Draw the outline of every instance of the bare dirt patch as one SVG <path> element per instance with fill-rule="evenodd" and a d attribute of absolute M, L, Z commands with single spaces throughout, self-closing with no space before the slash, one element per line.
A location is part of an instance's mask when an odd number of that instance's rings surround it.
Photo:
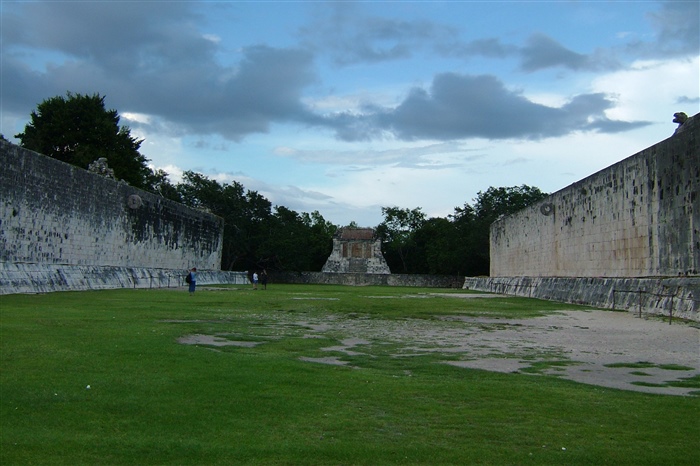
<path fill-rule="evenodd" d="M 561 377 L 583 383 L 613 388 L 668 395 L 687 395 L 699 389 L 668 385 L 700 375 L 700 329 L 680 322 L 671 325 L 660 320 L 639 318 L 628 312 L 595 311 L 561 311 L 543 317 L 515 319 L 457 316 L 445 316 L 433 319 L 416 319 L 384 320 L 361 315 L 325 315 L 321 317 L 302 316 L 286 313 L 274 313 L 250 317 L 267 320 L 264 327 L 271 335 L 256 334 L 255 338 L 324 338 L 336 343 L 320 349 L 331 354 L 327 357 L 299 357 L 303 361 L 337 365 L 351 364 L 353 356 L 374 356 L 390 344 L 396 349 L 389 357 L 408 357 L 424 354 L 444 354 L 449 356 L 444 363 L 459 367 L 502 372 L 518 372 Z M 256 342 L 230 341 L 220 334 L 218 336 L 190 335 L 180 342 L 191 344 L 242 346 L 260 344 Z M 457 295 L 461 298 L 475 295 Z"/>
<path fill-rule="evenodd" d="M 474 335 L 470 339 L 470 343 L 479 346 L 483 355 L 484 350 L 502 354 L 502 357 L 488 357 L 485 353 L 483 358 L 469 359 L 452 364 L 467 367 L 506 372 L 520 371 L 532 366 L 533 361 L 518 356 L 538 348 L 552 351 L 558 361 L 568 361 L 572 364 L 556 365 L 541 371 L 545 374 L 556 375 L 580 382 L 609 387 L 653 393 L 684 395 L 696 389 L 667 386 L 669 382 L 700 375 L 700 330 L 691 326 L 682 324 L 672 325 L 662 321 L 641 319 L 626 313 L 603 311 L 565 311 L 557 314 L 532 319 L 510 320 L 495 330 Z M 493 319 L 458 318 L 460 321 L 489 324 L 494 324 Z M 644 370 L 635 369 L 636 363 L 646 362 Z M 503 324 L 503 320 L 495 320 L 496 324 Z"/>
<path fill-rule="evenodd" d="M 310 357 L 301 357 L 298 359 L 307 362 L 319 363 L 324 364 L 344 366 L 350 363 L 348 361 L 344 361 L 337 357 L 312 358 Z"/>
<path fill-rule="evenodd" d="M 296 322 L 308 329 L 323 332 L 342 330 L 344 337 L 341 345 L 323 349 L 353 355 L 357 345 L 362 345 L 362 354 L 371 353 L 370 343 L 390 342 L 402 344 L 402 349 L 395 357 L 408 356 L 423 353 L 442 353 L 460 356 L 460 360 L 445 362 L 454 366 L 501 372 L 522 372 L 557 376 L 588 384 L 657 394 L 686 395 L 698 388 L 674 387 L 666 384 L 700 375 L 700 329 L 680 323 L 673 325 L 657 320 L 640 319 L 628 313 L 604 311 L 562 311 L 543 317 L 524 319 L 497 319 L 473 317 L 444 317 L 437 321 L 410 319 L 399 321 L 379 321 L 375 319 L 354 319 L 333 323 Z M 635 363 L 649 362 L 643 370 L 635 369 Z"/>
<path fill-rule="evenodd" d="M 251 348 L 260 344 L 263 342 L 243 341 L 230 340 L 224 337 L 201 334 L 193 334 L 184 336 L 178 339 L 178 342 L 182 344 L 193 345 L 200 345 L 221 347 L 226 346 L 231 346 Z"/>

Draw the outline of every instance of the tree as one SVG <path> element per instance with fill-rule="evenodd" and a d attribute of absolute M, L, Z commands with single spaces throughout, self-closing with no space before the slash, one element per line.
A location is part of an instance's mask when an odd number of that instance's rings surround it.
<path fill-rule="evenodd" d="M 333 238 L 339 228 L 331 222 L 325 220 L 323 216 L 317 211 L 313 211 L 310 215 L 307 212 L 302 214 L 303 221 L 308 228 L 311 245 L 308 253 L 310 261 L 310 268 L 307 270 L 316 271 L 320 271 L 331 253 L 333 248 Z"/>
<path fill-rule="evenodd" d="M 153 174 L 147 164 L 148 160 L 139 151 L 142 141 L 132 137 L 127 126 L 119 126 L 120 118 L 116 110 L 105 110 L 105 97 L 97 94 L 91 96 L 67 92 L 67 97 L 57 96 L 44 100 L 31 115 L 30 121 L 25 127 L 24 131 L 14 136 L 20 140 L 20 146 L 86 169 L 89 164 L 102 157 L 106 158 L 109 166 L 114 172 L 116 178 L 124 180 L 133 186 L 144 189 L 153 190 L 149 182 Z"/>
<path fill-rule="evenodd" d="M 376 229 L 379 237 L 382 238 L 385 259 L 391 270 L 396 270 L 400 269 L 404 273 L 412 273 L 409 261 L 411 258 L 411 253 L 415 246 L 412 236 L 414 232 L 422 227 L 426 220 L 425 212 L 424 214 L 420 207 L 412 209 L 403 209 L 396 207 L 381 207 L 384 220 Z"/>
<path fill-rule="evenodd" d="M 300 214 L 295 211 L 283 206 L 275 206 L 274 212 L 264 224 L 267 234 L 261 241 L 257 250 L 258 258 L 256 264 L 257 269 L 303 271 L 320 271 L 332 249 L 332 239 L 337 227 L 323 218 L 316 210 L 312 214 L 304 213 Z"/>
<path fill-rule="evenodd" d="M 463 208 L 456 208 L 453 217 L 459 236 L 464 243 L 464 249 L 461 254 L 467 275 L 488 275 L 490 270 L 490 225 L 500 217 L 504 215 L 510 215 L 548 196 L 538 188 L 525 185 L 511 187 L 489 188 L 484 192 L 478 192 L 473 206 L 466 203 Z"/>
<path fill-rule="evenodd" d="M 300 214 L 283 206 L 276 206 L 273 214 L 271 204 L 265 197 L 254 191 L 246 191 L 242 184 L 235 181 L 229 184 L 221 184 L 198 173 L 187 171 L 183 175 L 183 181 L 176 186 L 178 195 L 186 205 L 211 212 L 224 219 L 224 231 L 222 261 L 222 270 L 281 270 L 312 271 L 321 269 L 332 249 L 332 239 L 337 227 L 327 221 L 317 212 Z"/>
<path fill-rule="evenodd" d="M 452 275 L 461 275 L 464 269 L 460 263 L 458 251 L 462 248 L 462 242 L 459 236 L 454 223 L 447 219 L 438 217 L 428 219 L 418 230 L 413 233 L 413 239 L 416 245 L 416 256 L 420 259 L 414 262 L 419 268 L 413 273 Z"/>
<path fill-rule="evenodd" d="M 447 218 L 427 218 L 420 208 L 405 209 L 394 207 L 381 209 L 385 219 L 377 228 L 377 232 L 382 239 L 383 254 L 391 270 L 406 273 L 415 273 L 457 275 L 488 275 L 490 266 L 489 248 L 490 225 L 501 216 L 511 214 L 544 198 L 547 194 L 534 187 L 523 185 L 514 187 L 490 188 L 484 192 L 479 192 L 472 206 L 467 203 L 462 207 L 455 208 L 455 213 Z"/>
<path fill-rule="evenodd" d="M 147 184 L 152 192 L 160 195 L 165 198 L 178 202 L 182 202 L 182 199 L 178 191 L 176 186 L 171 183 L 166 172 L 162 169 L 158 169 L 153 171 L 148 175 Z"/>
<path fill-rule="evenodd" d="M 229 184 L 221 184 L 201 174 L 186 170 L 183 174 L 183 181 L 176 186 L 177 190 L 184 204 L 213 213 L 224 219 L 224 231 L 222 257 L 222 270 L 240 270 L 256 268 L 258 254 L 257 250 L 265 237 L 264 232 L 264 222 L 270 217 L 271 205 L 269 201 L 255 192 L 246 191 L 243 185 L 235 181 Z"/>
<path fill-rule="evenodd" d="M 510 215 L 528 206 L 545 198 L 549 194 L 542 192 L 539 188 L 529 186 L 524 184 L 520 186 L 495 188 L 491 187 L 485 192 L 478 192 L 474 208 L 477 218 L 488 221 L 489 225 L 499 217 L 503 215 Z"/>

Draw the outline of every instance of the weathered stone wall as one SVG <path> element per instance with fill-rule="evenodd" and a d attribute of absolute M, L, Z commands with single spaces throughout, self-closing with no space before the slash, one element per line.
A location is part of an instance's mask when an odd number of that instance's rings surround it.
<path fill-rule="evenodd" d="M 276 272 L 270 276 L 270 283 L 318 284 L 358 286 L 401 286 L 443 288 L 461 288 L 464 282 L 464 277 L 436 275 L 356 273 L 297 272 Z"/>
<path fill-rule="evenodd" d="M 63 265 L 179 269 L 191 268 L 220 270 L 223 235 L 223 219 L 134 188 L 123 182 L 118 182 L 5 142 L 0 140 L 0 263 L 30 263 Z"/>
<path fill-rule="evenodd" d="M 187 286 L 184 280 L 187 270 L 159 269 L 136 267 L 114 267 L 0 262 L 0 294 L 39 293 L 66 291 L 78 291 L 125 288 L 171 288 Z M 197 285 L 224 284 L 232 284 L 245 285 L 249 284 L 246 272 L 231 272 L 216 270 L 197 270 Z"/>
<path fill-rule="evenodd" d="M 698 114 L 687 121 L 680 132 L 663 141 L 555 193 L 539 203 L 495 222 L 491 225 L 490 277 L 528 276 L 533 277 L 638 277 L 697 275 L 700 267 L 700 118 Z"/>
<path fill-rule="evenodd" d="M 462 288 L 473 290 L 528 297 L 619 310 L 627 310 L 633 313 L 639 313 L 677 317 L 700 322 L 700 278 L 695 277 L 665 278 L 579 278 L 545 277 L 467 277 Z"/>

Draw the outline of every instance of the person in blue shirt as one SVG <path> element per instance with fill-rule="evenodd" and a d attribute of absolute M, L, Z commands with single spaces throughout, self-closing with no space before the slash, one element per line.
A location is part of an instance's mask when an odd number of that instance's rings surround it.
<path fill-rule="evenodd" d="M 195 267 L 190 270 L 190 272 L 188 275 L 189 291 L 190 295 L 194 294 L 196 287 L 196 271 L 197 271 L 196 267 Z"/>

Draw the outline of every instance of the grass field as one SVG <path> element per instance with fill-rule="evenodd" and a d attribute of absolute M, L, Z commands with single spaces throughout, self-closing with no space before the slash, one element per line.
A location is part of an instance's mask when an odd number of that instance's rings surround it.
<path fill-rule="evenodd" d="M 545 376 L 488 372 L 440 364 L 455 355 L 412 351 L 380 336 L 387 322 L 398 328 L 410 321 L 455 326 L 436 317 L 450 315 L 482 315 L 504 317 L 532 317 L 574 306 L 522 298 L 450 299 L 429 296 L 435 289 L 280 285 L 265 290 L 235 289 L 200 289 L 193 297 L 181 290 L 128 290 L 0 296 L 0 465 L 133 465 L 283 464 L 287 465 L 482 464 L 700 465 L 700 397 L 674 397 L 608 389 Z M 300 359 L 328 358 L 327 348 L 344 341 L 343 324 L 352 320 L 368 323 L 363 350 L 335 354 L 343 364 L 318 364 Z M 178 339 L 193 335 L 215 336 L 231 345 L 181 344 Z M 333 322 L 322 335 L 311 337 L 308 322 Z M 443 294 L 465 290 L 438 290 Z"/>

